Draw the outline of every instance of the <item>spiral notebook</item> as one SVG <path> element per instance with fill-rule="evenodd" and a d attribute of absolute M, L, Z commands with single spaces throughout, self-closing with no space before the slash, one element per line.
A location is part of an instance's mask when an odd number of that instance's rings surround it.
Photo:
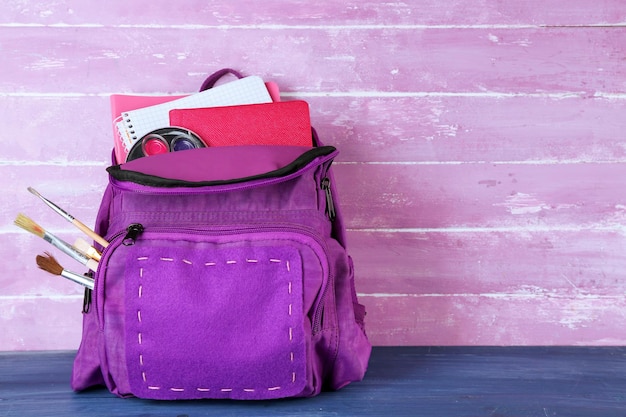
<path fill-rule="evenodd" d="M 252 104 L 271 103 L 272 99 L 262 79 L 257 76 L 250 76 L 234 81 L 194 94 L 175 100 L 160 104 L 122 113 L 122 119 L 117 125 L 121 137 L 126 148 L 130 149 L 137 140 L 154 130 L 169 126 L 169 111 L 178 108 L 194 108 L 237 105 L 242 104 Z"/>

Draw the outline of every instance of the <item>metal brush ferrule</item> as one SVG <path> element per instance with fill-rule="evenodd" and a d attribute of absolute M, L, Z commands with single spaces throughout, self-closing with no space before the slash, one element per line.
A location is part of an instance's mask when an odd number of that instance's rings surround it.
<path fill-rule="evenodd" d="M 66 242 L 46 231 L 43 238 L 45 240 L 66 254 L 85 266 L 90 259 L 78 251 L 73 247 Z"/>

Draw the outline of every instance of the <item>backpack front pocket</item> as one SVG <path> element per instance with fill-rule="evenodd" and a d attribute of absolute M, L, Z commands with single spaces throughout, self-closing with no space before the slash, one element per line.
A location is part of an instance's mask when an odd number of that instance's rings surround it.
<path fill-rule="evenodd" d="M 158 399 L 228 398 L 239 399 L 269 399 L 307 394 L 315 383 L 309 363 L 311 344 L 311 326 L 328 272 L 321 261 L 323 253 L 310 238 L 293 233 L 205 234 L 145 232 L 129 246 L 119 245 L 107 259 L 112 271 L 123 269 L 123 282 L 104 282 L 104 290 L 111 289 L 102 311 L 105 334 L 110 323 L 118 331 L 123 326 L 123 346 L 105 346 L 109 368 L 113 370 L 112 362 L 121 360 L 126 366 L 114 376 L 121 395 L 130 394 L 143 398 Z M 121 296 L 124 300 L 123 306 L 110 300 Z"/>

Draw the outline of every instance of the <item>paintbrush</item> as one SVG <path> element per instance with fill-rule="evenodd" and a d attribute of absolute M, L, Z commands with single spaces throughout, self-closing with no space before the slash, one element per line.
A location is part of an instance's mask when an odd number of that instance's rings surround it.
<path fill-rule="evenodd" d="M 54 275 L 60 276 L 93 290 L 94 288 L 94 281 L 93 279 L 64 269 L 50 253 L 45 252 L 46 256 L 40 255 L 36 255 L 36 262 L 39 268 L 48 272 Z"/>
<path fill-rule="evenodd" d="M 97 271 L 98 263 L 94 260 L 89 258 L 80 252 L 75 248 L 66 242 L 47 231 L 28 217 L 20 213 L 13 223 L 23 229 L 40 237 L 80 263 L 87 266 L 90 270 Z"/>
<path fill-rule="evenodd" d="M 107 241 L 87 226 L 65 211 L 58 206 L 54 203 L 44 197 L 34 189 L 32 187 L 28 187 L 28 191 L 34 195 L 38 197 L 52 209 L 64 218 L 75 226 L 84 233 L 104 247 L 108 246 L 109 242 Z"/>
<path fill-rule="evenodd" d="M 99 262 L 101 259 L 101 253 L 98 251 L 86 241 L 81 238 L 77 238 L 74 243 L 74 247 L 87 256 L 92 259 Z"/>

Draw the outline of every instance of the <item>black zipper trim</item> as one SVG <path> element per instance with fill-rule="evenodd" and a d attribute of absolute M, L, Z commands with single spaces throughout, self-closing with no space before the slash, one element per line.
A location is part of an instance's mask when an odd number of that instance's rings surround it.
<path fill-rule="evenodd" d="M 317 158 L 329 155 L 336 151 L 336 148 L 331 146 L 322 146 L 313 148 L 305 152 L 292 162 L 284 167 L 266 173 L 245 177 L 225 180 L 199 181 L 195 182 L 162 177 L 146 174 L 141 172 L 122 169 L 120 165 L 109 166 L 106 171 L 114 178 L 119 181 L 127 181 L 146 186 L 169 188 L 180 187 L 198 187 L 233 184 L 255 180 L 282 177 L 293 173 L 303 168 Z"/>
<path fill-rule="evenodd" d="M 335 220 L 336 216 L 336 213 L 332 191 L 330 179 L 327 177 L 323 177 L 321 184 L 321 188 L 324 190 L 326 198 L 326 208 L 325 212 L 331 222 Z"/>

